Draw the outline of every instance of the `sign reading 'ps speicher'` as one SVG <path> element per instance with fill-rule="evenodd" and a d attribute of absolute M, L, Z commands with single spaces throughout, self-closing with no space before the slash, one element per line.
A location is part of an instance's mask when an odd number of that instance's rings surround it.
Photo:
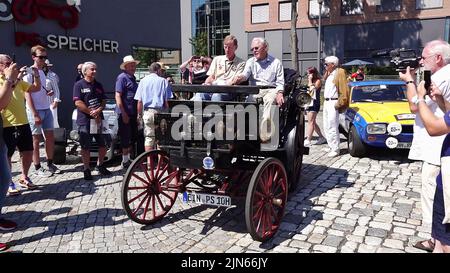
<path fill-rule="evenodd" d="M 0 0 L 0 21 L 8 21 L 14 19 L 19 23 L 27 25 L 32 24 L 40 17 L 46 19 L 56 21 L 63 29 L 72 29 L 77 27 L 81 10 L 81 0 L 66 0 L 66 4 L 61 5 L 49 0 Z M 15 43 L 17 47 L 25 44 L 32 46 L 39 44 L 43 45 L 51 49 L 65 49 L 75 51 L 102 52 L 109 53 L 119 53 L 119 43 L 115 41 L 100 39 L 51 34 L 45 36 L 35 33 L 15 32 Z"/>

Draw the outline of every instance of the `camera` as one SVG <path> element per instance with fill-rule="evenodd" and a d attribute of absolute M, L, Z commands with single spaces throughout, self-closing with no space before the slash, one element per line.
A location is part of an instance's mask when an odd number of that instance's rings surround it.
<path fill-rule="evenodd" d="M 373 57 L 391 57 L 390 63 L 392 67 L 396 68 L 397 71 L 405 71 L 408 66 L 412 69 L 417 69 L 420 65 L 420 61 L 421 57 L 417 55 L 415 50 L 402 48 L 395 49 L 390 49 L 378 51 L 373 54 Z"/>

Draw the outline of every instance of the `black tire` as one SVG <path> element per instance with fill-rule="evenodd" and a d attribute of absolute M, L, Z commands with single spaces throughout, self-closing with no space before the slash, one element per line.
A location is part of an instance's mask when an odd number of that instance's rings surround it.
<path fill-rule="evenodd" d="M 172 186 L 178 183 L 180 176 L 179 170 L 171 167 L 168 155 L 164 152 L 159 150 L 152 150 L 144 153 L 137 157 L 129 167 L 123 179 L 121 191 L 122 195 L 122 205 L 128 217 L 135 222 L 145 225 L 151 224 L 160 220 L 169 212 L 176 200 L 178 192 Z"/>
<path fill-rule="evenodd" d="M 287 176 L 286 171 L 282 162 L 275 158 L 268 158 L 260 162 L 252 176 L 247 191 L 245 206 L 245 218 L 247 229 L 253 239 L 261 242 L 266 241 L 273 237 L 276 233 L 280 225 L 286 206 L 288 193 Z"/>
<path fill-rule="evenodd" d="M 286 159 L 285 164 L 286 170 L 288 177 L 289 190 L 290 192 L 294 191 L 297 187 L 300 179 L 302 166 L 303 157 L 304 149 L 304 143 L 303 145 L 305 129 L 304 124 L 304 116 L 302 114 L 298 114 L 298 119 L 303 119 L 303 120 L 298 120 L 296 126 L 289 132 L 287 140 L 285 145 L 286 149 Z"/>
<path fill-rule="evenodd" d="M 348 150 L 350 155 L 354 157 L 362 157 L 366 154 L 368 149 L 366 144 L 363 143 L 360 137 L 357 132 L 356 128 L 352 125 L 349 131 L 348 138 Z"/>
<path fill-rule="evenodd" d="M 53 161 L 55 164 L 64 164 L 66 161 L 66 147 L 65 145 L 55 144 L 54 150 L 54 154 Z"/>

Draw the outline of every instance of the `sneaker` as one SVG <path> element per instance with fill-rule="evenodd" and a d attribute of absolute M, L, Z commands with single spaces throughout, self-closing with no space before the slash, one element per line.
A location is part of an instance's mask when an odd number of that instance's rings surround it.
<path fill-rule="evenodd" d="M 126 162 L 122 162 L 121 165 L 121 166 L 125 172 L 127 170 L 131 164 L 131 160 L 130 160 Z"/>
<path fill-rule="evenodd" d="M 22 188 L 32 190 L 36 189 L 38 187 L 33 183 L 32 183 L 31 179 L 28 177 L 23 180 L 19 180 L 19 184 Z"/>
<path fill-rule="evenodd" d="M 96 166 L 95 169 L 99 174 L 104 175 L 110 175 L 113 174 L 102 165 L 100 166 Z"/>
<path fill-rule="evenodd" d="M 8 194 L 9 196 L 13 196 L 21 194 L 21 193 L 20 189 L 18 189 L 14 182 L 11 181 L 8 189 Z"/>
<path fill-rule="evenodd" d="M 0 219 L 0 230 L 5 231 L 11 231 L 17 228 L 17 224 L 15 222 L 8 220 L 4 219 Z"/>
<path fill-rule="evenodd" d="M 0 243 L 0 252 L 2 252 L 8 249 L 8 245 L 3 243 Z"/>
<path fill-rule="evenodd" d="M 310 147 L 311 145 L 311 141 L 310 141 L 307 139 L 305 139 L 304 142 L 304 146 L 306 147 Z"/>
<path fill-rule="evenodd" d="M 339 154 L 339 152 L 333 151 L 330 152 L 326 155 L 331 158 L 333 157 L 337 157 Z"/>
<path fill-rule="evenodd" d="M 49 171 L 53 174 L 60 174 L 63 172 L 53 164 L 49 164 L 48 167 Z"/>
<path fill-rule="evenodd" d="M 320 137 L 314 144 L 315 145 L 321 145 L 327 143 L 326 139 L 324 137 Z"/>
<path fill-rule="evenodd" d="M 93 178 L 91 174 L 91 170 L 90 169 L 86 169 L 83 171 L 84 175 L 84 180 L 93 180 Z"/>
<path fill-rule="evenodd" d="M 54 174 L 52 173 L 48 170 L 42 167 L 39 168 L 39 169 L 35 171 L 35 174 L 40 177 L 50 177 Z"/>

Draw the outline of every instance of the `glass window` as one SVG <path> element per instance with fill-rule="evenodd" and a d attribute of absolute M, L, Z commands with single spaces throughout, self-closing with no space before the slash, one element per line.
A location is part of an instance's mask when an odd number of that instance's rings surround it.
<path fill-rule="evenodd" d="M 346 15 L 354 15 L 363 14 L 363 1 L 361 0 L 341 0 L 341 15 L 345 16 Z"/>
<path fill-rule="evenodd" d="M 423 9 L 438 8 L 442 8 L 443 6 L 443 0 L 416 0 L 416 9 Z"/>
<path fill-rule="evenodd" d="M 317 0 L 309 0 L 309 17 L 313 19 L 318 18 L 319 16 L 319 5 Z M 324 17 L 329 17 L 330 9 L 330 0 L 324 0 L 322 6 L 322 11 L 321 16 Z"/>
<path fill-rule="evenodd" d="M 192 0 L 192 38 L 198 43 L 196 43 L 201 49 L 203 55 L 207 55 L 207 48 L 209 44 L 209 53 L 211 56 L 215 56 L 224 54 L 223 49 L 223 39 L 230 34 L 230 7 L 229 0 Z"/>
<path fill-rule="evenodd" d="M 289 2 L 280 2 L 279 5 L 279 21 L 290 21 L 291 19 L 292 4 L 291 1 L 287 1 Z"/>
<path fill-rule="evenodd" d="M 380 4 L 376 6 L 376 10 L 378 13 L 385 12 L 397 12 L 401 11 L 402 1 L 400 0 L 380 0 Z"/>
<path fill-rule="evenodd" d="M 263 4 L 261 5 L 252 5 L 251 8 L 251 22 L 252 24 L 263 23 L 268 23 L 269 21 L 269 4 Z"/>

